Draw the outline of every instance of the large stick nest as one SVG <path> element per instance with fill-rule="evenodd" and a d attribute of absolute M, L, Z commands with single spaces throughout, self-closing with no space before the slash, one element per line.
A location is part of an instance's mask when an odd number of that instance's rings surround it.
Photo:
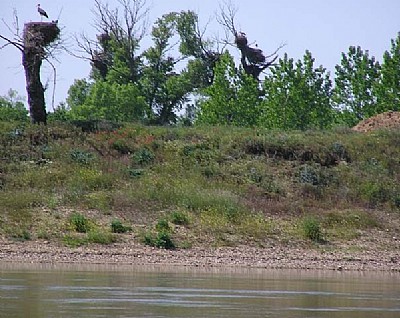
<path fill-rule="evenodd" d="M 44 47 L 50 44 L 56 40 L 60 34 L 60 30 L 56 23 L 52 22 L 30 22 L 25 24 L 23 36 L 24 40 L 24 46 L 27 47 L 36 46 L 40 46 Z"/>

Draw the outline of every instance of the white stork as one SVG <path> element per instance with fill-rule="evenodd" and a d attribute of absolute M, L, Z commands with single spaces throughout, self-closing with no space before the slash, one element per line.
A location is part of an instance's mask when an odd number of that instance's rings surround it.
<path fill-rule="evenodd" d="M 37 7 L 37 9 L 40 15 L 45 17 L 48 18 L 48 16 L 45 10 L 43 10 L 40 6 L 40 4 L 38 4 Z"/>

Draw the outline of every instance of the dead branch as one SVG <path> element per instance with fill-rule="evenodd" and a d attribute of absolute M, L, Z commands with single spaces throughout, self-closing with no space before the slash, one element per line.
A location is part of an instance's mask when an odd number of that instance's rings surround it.
<path fill-rule="evenodd" d="M 249 43 L 247 36 L 244 32 L 239 31 L 235 25 L 235 18 L 237 10 L 233 5 L 231 1 L 227 1 L 224 6 L 220 6 L 220 13 L 217 19 L 220 24 L 224 27 L 226 36 L 225 41 L 224 39 L 226 45 L 233 45 L 241 51 L 241 63 L 244 70 L 248 75 L 250 75 L 257 80 L 259 80 L 259 75 L 276 61 L 278 57 L 277 53 L 285 44 L 281 44 L 272 54 L 265 55 L 260 48 L 251 46 L 255 43 Z M 231 40 L 232 35 L 234 38 L 234 45 Z"/>

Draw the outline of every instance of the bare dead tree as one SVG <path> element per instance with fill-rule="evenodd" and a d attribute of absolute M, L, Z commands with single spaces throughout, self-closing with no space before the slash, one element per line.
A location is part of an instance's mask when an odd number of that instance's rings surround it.
<path fill-rule="evenodd" d="M 238 11 L 231 1 L 227 1 L 222 5 L 220 7 L 220 12 L 216 20 L 225 28 L 225 38 L 224 42 L 228 45 L 233 45 L 239 49 L 241 53 L 241 64 L 245 72 L 250 75 L 255 79 L 258 80 L 261 73 L 269 67 L 274 64 L 278 57 L 278 51 L 285 45 L 281 45 L 271 54 L 266 56 L 260 48 L 250 46 L 247 36 L 244 32 L 238 30 L 235 23 L 235 17 Z M 233 35 L 234 40 L 231 39 Z"/>
<path fill-rule="evenodd" d="M 22 64 L 25 71 L 26 85 L 30 115 L 33 123 L 46 123 L 47 117 L 44 95 L 45 88 L 43 86 L 40 77 L 40 71 L 43 60 L 47 60 L 54 69 L 54 65 L 49 60 L 58 46 L 60 30 L 56 22 L 33 22 L 25 23 L 22 34 L 20 31 L 18 17 L 14 9 L 14 18 L 13 27 L 10 27 L 3 19 L 3 22 L 13 35 L 12 40 L 4 35 L 0 35 L 0 39 L 6 42 L 1 48 L 11 45 L 18 49 L 21 53 L 22 57 Z"/>
<path fill-rule="evenodd" d="M 94 26 L 97 30 L 98 34 L 96 39 L 91 39 L 83 33 L 74 37 L 80 50 L 78 57 L 85 59 L 90 60 L 94 70 L 98 71 L 101 77 L 105 78 L 112 66 L 112 54 L 111 42 L 115 42 L 115 46 L 123 50 L 125 58 L 127 58 L 132 77 L 131 81 L 136 81 L 135 75 L 140 63 L 140 57 L 137 53 L 140 43 L 146 34 L 148 26 L 148 15 L 149 9 L 146 5 L 146 0 L 118 0 L 120 7 L 114 9 L 109 7 L 108 3 L 104 3 L 100 0 L 95 0 L 95 5 L 93 11 L 95 15 L 95 21 Z"/>

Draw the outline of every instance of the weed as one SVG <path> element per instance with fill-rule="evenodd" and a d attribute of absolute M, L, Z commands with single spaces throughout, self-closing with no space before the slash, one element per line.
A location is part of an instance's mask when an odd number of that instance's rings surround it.
<path fill-rule="evenodd" d="M 158 233 L 154 241 L 154 246 L 158 248 L 169 249 L 175 249 L 175 243 L 172 241 L 170 233 L 169 233 L 165 231 L 162 231 Z"/>
<path fill-rule="evenodd" d="M 23 230 L 19 230 L 13 233 L 12 237 L 16 240 L 21 241 L 27 241 L 31 240 L 31 234 L 28 230 L 24 229 Z"/>
<path fill-rule="evenodd" d="M 189 218 L 187 214 L 179 211 L 175 211 L 171 213 L 169 217 L 172 223 L 178 225 L 182 225 L 186 226 L 189 225 Z"/>
<path fill-rule="evenodd" d="M 101 229 L 93 229 L 87 233 L 87 239 L 89 243 L 93 243 L 107 245 L 116 242 L 116 240 L 115 236 L 111 233 L 104 231 L 99 230 Z"/>
<path fill-rule="evenodd" d="M 121 139 L 117 139 L 111 144 L 111 148 L 117 151 L 122 154 L 128 154 L 133 150 L 129 146 L 125 140 Z"/>
<path fill-rule="evenodd" d="M 171 232 L 172 230 L 167 219 L 159 219 L 155 227 L 157 231 L 162 232 Z"/>
<path fill-rule="evenodd" d="M 65 235 L 62 240 L 63 240 L 63 242 L 66 246 L 75 248 L 86 244 L 88 243 L 87 238 L 79 236 L 67 235 Z"/>
<path fill-rule="evenodd" d="M 125 233 L 132 230 L 132 227 L 123 225 L 121 221 L 116 219 L 111 222 L 111 232 L 114 233 Z"/>
<path fill-rule="evenodd" d="M 79 213 L 73 213 L 70 217 L 70 223 L 75 231 L 79 233 L 86 233 L 88 232 L 90 227 L 89 225 L 89 221 L 86 217 Z"/>
<path fill-rule="evenodd" d="M 152 163 L 155 158 L 155 154 L 150 150 L 149 149 L 144 147 L 145 148 L 141 148 L 134 152 L 133 157 L 133 162 L 136 164 L 141 166 L 150 164 L 151 163 Z"/>
<path fill-rule="evenodd" d="M 309 217 L 303 218 L 302 225 L 302 229 L 304 233 L 305 237 L 313 241 L 318 242 L 322 240 L 322 234 L 320 224 L 318 220 L 314 217 Z"/>
<path fill-rule="evenodd" d="M 89 152 L 83 150 L 77 149 L 72 149 L 69 154 L 71 159 L 75 162 L 82 165 L 89 165 L 93 162 L 95 158 L 93 154 Z"/>
<path fill-rule="evenodd" d="M 162 232 L 158 232 L 155 234 L 148 232 L 144 235 L 144 244 L 151 246 L 157 247 L 158 248 L 169 249 L 173 249 L 177 248 L 171 237 L 171 233 L 164 231 L 160 231 Z"/>
<path fill-rule="evenodd" d="M 138 178 L 144 175 L 145 171 L 144 169 L 130 168 L 129 170 L 128 168 L 128 173 L 131 178 Z"/>

